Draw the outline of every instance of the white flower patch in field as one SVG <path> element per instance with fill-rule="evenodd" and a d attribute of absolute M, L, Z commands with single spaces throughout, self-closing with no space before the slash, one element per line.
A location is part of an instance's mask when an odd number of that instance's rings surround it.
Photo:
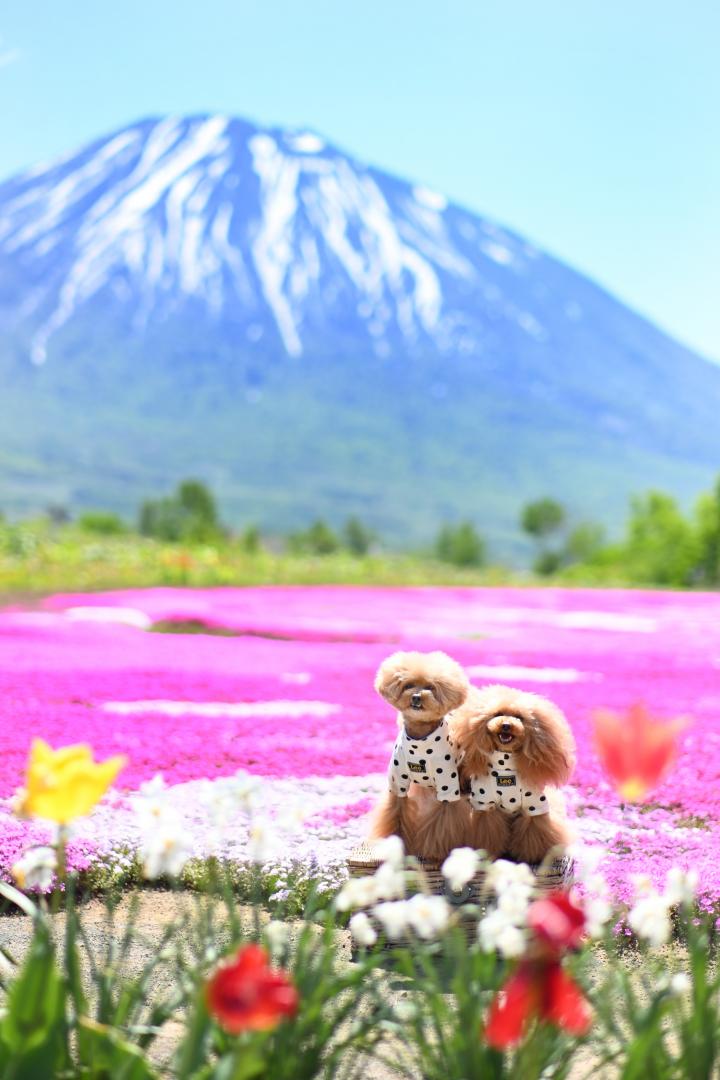
<path fill-rule="evenodd" d="M 170 716 L 229 717 L 286 717 L 293 718 L 307 716 L 326 717 L 341 711 L 341 705 L 318 701 L 277 700 L 273 701 L 243 702 L 212 702 L 153 700 L 142 700 L 138 701 L 112 701 L 104 703 L 102 707 L 104 711 L 119 715 L 127 715 L 153 713 Z"/>
<path fill-rule="evenodd" d="M 347 877 L 347 856 L 367 835 L 367 819 L 357 808 L 373 804 L 386 782 L 382 773 L 361 777 L 266 778 L 240 772 L 234 775 L 213 780 L 203 779 L 166 786 L 160 776 L 144 784 L 140 791 L 128 795 L 112 794 L 87 817 L 77 821 L 73 834 L 74 841 L 97 853 L 97 857 L 120 870 L 127 853 L 137 853 L 142 858 L 151 854 L 146 834 L 152 805 L 160 803 L 167 823 L 166 841 L 175 835 L 174 821 L 183 838 L 183 852 L 191 858 L 219 857 L 240 864 L 261 861 L 265 871 L 285 881 L 288 874 L 329 891 L 338 887 Z M 152 871 L 162 858 L 167 866 L 174 849 L 170 844 L 164 857 L 159 849 L 148 862 Z"/>
<path fill-rule="evenodd" d="M 585 610 L 581 611 L 557 611 L 528 607 L 489 607 L 480 605 L 473 611 L 473 621 L 476 626 L 489 626 L 496 624 L 524 627 L 546 626 L 564 629 L 591 630 L 613 632 L 650 634 L 658 631 L 658 620 L 649 616 L 606 611 Z"/>
<path fill-rule="evenodd" d="M 133 627 L 143 630 L 148 630 L 152 624 L 152 619 L 144 612 L 135 608 L 116 606 L 77 606 L 66 609 L 63 616 L 72 621 L 80 621 L 100 623 L 114 623 Z"/>

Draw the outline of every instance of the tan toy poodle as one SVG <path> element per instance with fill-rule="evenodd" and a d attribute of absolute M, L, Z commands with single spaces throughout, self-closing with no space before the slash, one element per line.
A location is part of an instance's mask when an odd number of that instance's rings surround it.
<path fill-rule="evenodd" d="M 468 791 L 473 812 L 470 835 L 463 842 L 484 849 L 493 857 L 506 854 L 521 862 L 540 863 L 552 848 L 566 844 L 571 837 L 564 816 L 563 800 L 556 788 L 568 781 L 575 764 L 575 742 L 564 715 L 552 702 L 538 695 L 499 685 L 471 689 L 465 702 L 454 714 L 451 728 L 457 754 L 461 759 L 461 790 Z"/>
<path fill-rule="evenodd" d="M 466 842 L 472 816 L 468 802 L 461 794 L 458 751 L 451 733 L 449 714 L 464 702 L 471 687 L 463 669 L 443 652 L 399 652 L 386 659 L 378 670 L 375 682 L 376 691 L 398 710 L 399 733 L 393 750 L 388 772 L 388 790 L 376 811 L 370 839 L 396 834 L 401 837 L 408 853 L 431 860 L 443 860 L 453 848 Z"/>

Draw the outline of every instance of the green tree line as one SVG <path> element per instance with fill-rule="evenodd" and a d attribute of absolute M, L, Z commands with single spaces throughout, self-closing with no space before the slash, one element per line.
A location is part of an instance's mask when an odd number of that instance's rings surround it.
<path fill-rule="evenodd" d="M 720 588 L 720 476 L 710 491 L 702 494 L 689 512 L 684 512 L 675 499 L 664 491 L 652 490 L 632 498 L 624 535 L 609 543 L 600 524 L 590 521 L 573 522 L 565 506 L 550 495 L 526 503 L 521 509 L 518 524 L 534 547 L 533 570 L 539 575 L 575 581 L 618 582 L 679 587 Z M 222 523 L 214 495 L 204 483 L 195 479 L 183 480 L 172 494 L 144 501 L 139 508 L 135 531 L 166 543 L 211 544 L 231 541 L 250 553 L 275 543 L 294 555 L 328 556 L 343 552 L 359 557 L 382 551 L 382 541 L 378 534 L 354 515 L 337 528 L 320 518 L 284 537 L 263 541 L 259 529 L 252 524 L 233 536 Z M 481 568 L 488 563 L 487 541 L 472 520 L 441 524 L 433 544 L 423 555 L 459 568 Z M 81 513 L 75 525 L 90 534 L 119 537 L 134 530 L 116 514 L 102 509 Z M 48 507 L 47 519 L 60 528 L 70 523 L 70 515 L 62 507 Z M 5 525 L 7 551 L 13 548 L 10 525 Z M 15 554 L 23 554 L 25 539 Z"/>

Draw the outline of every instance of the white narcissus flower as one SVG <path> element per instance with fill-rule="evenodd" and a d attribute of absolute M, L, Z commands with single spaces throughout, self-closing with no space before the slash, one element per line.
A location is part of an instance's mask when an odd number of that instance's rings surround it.
<path fill-rule="evenodd" d="M 497 902 L 497 909 L 503 913 L 504 917 L 517 924 L 524 923 L 532 897 L 532 891 L 526 884 L 510 884 L 499 894 Z"/>
<path fill-rule="evenodd" d="M 473 878 L 477 871 L 480 861 L 477 852 L 468 847 L 460 847 L 453 850 L 443 863 L 441 868 L 443 876 L 452 890 L 459 893 Z"/>
<path fill-rule="evenodd" d="M 525 932 L 519 927 L 501 909 L 494 909 L 480 921 L 478 929 L 479 939 L 484 950 L 489 952 L 498 951 L 503 957 L 512 958 L 522 955 L 525 951 L 527 939 Z"/>
<path fill-rule="evenodd" d="M 628 923 L 635 933 L 651 945 L 656 947 L 668 942 L 671 934 L 671 925 L 669 913 L 669 907 L 666 898 L 653 892 L 641 896 L 630 911 L 628 917 Z"/>
<path fill-rule="evenodd" d="M 566 850 L 566 855 L 573 865 L 573 876 L 576 881 L 587 884 L 588 878 L 597 872 L 602 859 L 608 855 L 607 849 L 600 846 L 589 846 L 583 842 L 577 841 L 570 844 Z"/>
<path fill-rule="evenodd" d="M 404 936 L 408 927 L 408 901 L 402 900 L 381 902 L 373 908 L 373 913 L 380 922 L 387 937 L 394 941 L 401 940 Z"/>
<path fill-rule="evenodd" d="M 273 823 L 269 819 L 261 817 L 252 817 L 249 822 L 248 837 L 250 859 L 257 864 L 262 864 L 280 854 L 281 846 L 279 837 Z"/>
<path fill-rule="evenodd" d="M 587 932 L 590 938 L 596 939 L 602 936 L 604 928 L 611 917 L 613 911 L 611 902 L 607 897 L 599 895 L 588 896 L 583 898 L 583 908 L 585 915 Z"/>
<path fill-rule="evenodd" d="M 664 894 L 667 901 L 672 906 L 680 904 L 691 904 L 694 900 L 697 892 L 699 877 L 696 870 L 684 871 L 678 867 L 672 867 L 667 874 Z"/>
<path fill-rule="evenodd" d="M 377 934 L 369 918 L 365 912 L 358 912 L 349 920 L 349 926 L 354 939 L 359 946 L 369 947 L 376 943 L 377 939 Z"/>
<path fill-rule="evenodd" d="M 359 908 L 366 907 L 375 902 L 376 898 L 376 887 L 374 878 L 370 876 L 351 877 L 344 884 L 337 895 L 335 901 L 335 908 L 340 911 L 347 911 L 353 908 Z"/>
<path fill-rule="evenodd" d="M 403 866 L 405 852 L 402 839 L 396 835 L 391 835 L 375 841 L 372 843 L 372 851 L 374 856 L 380 861 L 384 863 L 389 863 L 397 869 Z"/>
<path fill-rule="evenodd" d="M 167 786 L 162 774 L 157 773 L 151 780 L 143 782 L 139 788 L 139 794 L 145 798 L 156 799 L 160 796 L 167 790 Z"/>
<path fill-rule="evenodd" d="M 418 893 L 410 898 L 407 902 L 407 917 L 409 925 L 420 938 L 428 940 L 439 936 L 446 928 L 451 910 L 446 900 L 441 896 Z"/>
<path fill-rule="evenodd" d="M 604 876 L 598 872 L 594 872 L 583 879 L 583 884 L 586 895 L 609 898 L 611 894 L 608 883 Z"/>
<path fill-rule="evenodd" d="M 406 1023 L 411 1021 L 418 1017 L 419 1011 L 417 1004 L 415 1002 L 405 999 L 401 999 L 395 1004 L 394 1011 L 396 1019 L 402 1023 Z"/>
<path fill-rule="evenodd" d="M 629 876 L 634 888 L 636 898 L 649 895 L 655 892 L 652 879 L 648 873 L 634 873 Z"/>
<path fill-rule="evenodd" d="M 377 870 L 374 875 L 375 895 L 376 900 L 389 900 L 402 898 L 405 894 L 405 879 L 402 869 L 398 869 L 395 865 L 389 862 L 384 862 Z"/>
<path fill-rule="evenodd" d="M 673 975 L 670 979 L 668 988 L 671 996 L 676 997 L 682 996 L 690 992 L 692 988 L 692 981 L 689 975 L 684 972 L 680 972 Z"/>
<path fill-rule="evenodd" d="M 57 866 L 57 859 L 55 850 L 48 846 L 39 846 L 30 849 L 24 853 L 20 860 L 13 865 L 11 872 L 16 883 L 20 889 L 28 889 L 35 888 L 45 892 L 51 887 Z"/>
<path fill-rule="evenodd" d="M 139 854 L 143 864 L 143 872 L 145 877 L 152 880 L 165 875 L 175 877 L 179 875 L 192 854 L 183 820 L 167 807 L 161 807 L 156 804 L 146 819 L 139 847 Z"/>
<path fill-rule="evenodd" d="M 535 876 L 527 865 L 523 863 L 514 863 L 501 859 L 495 861 L 488 870 L 487 879 L 488 883 L 498 896 L 505 890 L 511 887 L 519 888 L 524 886 L 528 891 L 532 891 L 536 883 Z"/>
<path fill-rule="evenodd" d="M 289 938 L 289 927 L 283 922 L 279 920 L 272 920 L 264 927 L 264 935 L 272 953 L 280 953 L 286 948 Z"/>
<path fill-rule="evenodd" d="M 260 780 L 254 776 L 240 769 L 235 775 L 233 779 L 233 792 L 234 796 L 247 811 L 251 810 L 256 806 L 261 790 L 262 785 Z"/>

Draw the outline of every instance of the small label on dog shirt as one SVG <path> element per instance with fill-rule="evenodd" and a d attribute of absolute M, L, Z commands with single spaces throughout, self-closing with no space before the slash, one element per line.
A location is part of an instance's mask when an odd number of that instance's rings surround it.
<path fill-rule="evenodd" d="M 496 777 L 496 782 L 498 787 L 505 787 L 516 786 L 516 779 L 515 775 L 504 775 Z"/>
<path fill-rule="evenodd" d="M 425 764 L 424 760 L 419 762 L 408 762 L 408 767 L 411 772 L 418 773 L 426 773 Z"/>

